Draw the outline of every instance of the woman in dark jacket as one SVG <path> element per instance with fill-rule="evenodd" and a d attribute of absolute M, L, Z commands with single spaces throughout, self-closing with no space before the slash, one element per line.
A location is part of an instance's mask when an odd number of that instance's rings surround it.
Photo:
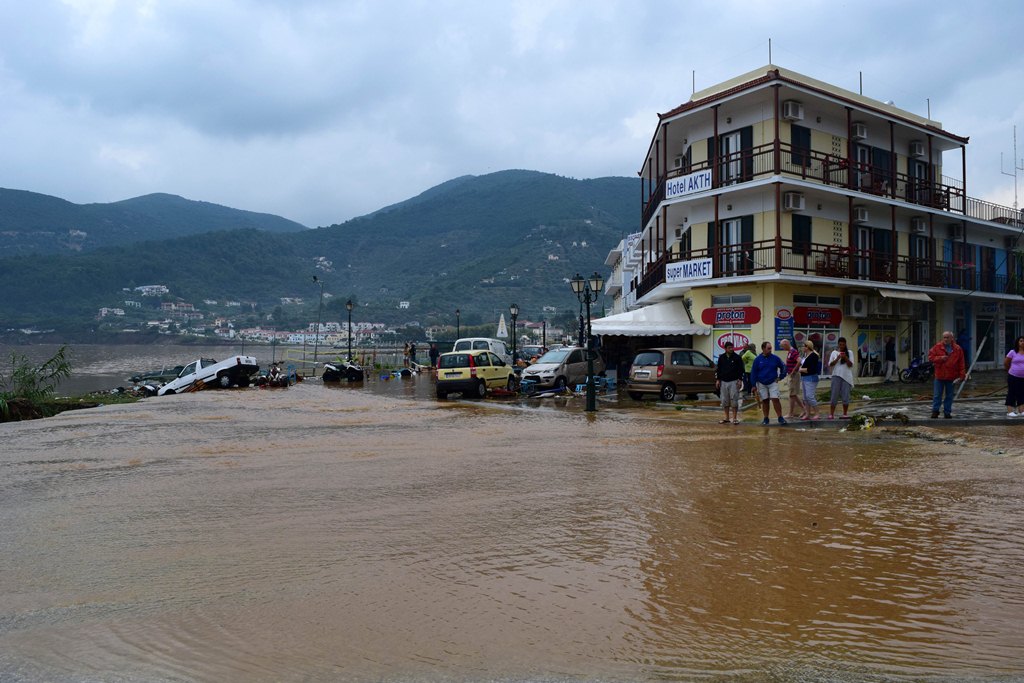
<path fill-rule="evenodd" d="M 806 340 L 803 345 L 804 353 L 800 370 L 805 409 L 804 414 L 800 416 L 800 420 L 819 420 L 816 395 L 821 369 L 821 360 L 812 341 Z"/>

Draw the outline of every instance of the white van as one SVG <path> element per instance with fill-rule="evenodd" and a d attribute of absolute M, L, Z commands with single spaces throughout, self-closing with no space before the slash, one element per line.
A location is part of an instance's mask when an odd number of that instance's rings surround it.
<path fill-rule="evenodd" d="M 512 354 L 504 341 L 491 338 L 463 338 L 457 340 L 454 345 L 452 351 L 485 350 L 489 350 L 500 358 L 508 365 L 513 365 Z"/>

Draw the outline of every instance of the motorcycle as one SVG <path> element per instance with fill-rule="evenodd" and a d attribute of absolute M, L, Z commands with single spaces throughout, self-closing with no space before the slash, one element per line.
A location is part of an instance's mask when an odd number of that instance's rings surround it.
<path fill-rule="evenodd" d="M 934 374 L 934 364 L 929 361 L 925 361 L 922 357 L 914 358 L 909 367 L 900 371 L 899 376 L 900 381 L 905 383 L 914 382 L 925 382 L 931 380 Z"/>
<path fill-rule="evenodd" d="M 364 370 L 358 365 L 353 362 L 349 361 L 347 362 L 339 362 L 325 363 L 321 378 L 323 382 L 339 382 L 343 380 L 350 382 L 360 382 L 364 380 Z"/>

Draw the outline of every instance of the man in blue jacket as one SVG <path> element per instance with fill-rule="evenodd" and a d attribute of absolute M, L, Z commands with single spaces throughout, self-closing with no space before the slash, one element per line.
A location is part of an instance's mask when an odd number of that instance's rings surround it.
<path fill-rule="evenodd" d="M 769 425 L 769 400 L 773 403 L 779 424 L 783 425 L 787 424 L 782 412 L 778 382 L 786 376 L 785 364 L 779 357 L 774 355 L 771 342 L 766 341 L 761 345 L 762 352 L 754 361 L 751 373 L 751 377 L 755 384 L 762 404 L 763 419 L 762 424 Z"/>

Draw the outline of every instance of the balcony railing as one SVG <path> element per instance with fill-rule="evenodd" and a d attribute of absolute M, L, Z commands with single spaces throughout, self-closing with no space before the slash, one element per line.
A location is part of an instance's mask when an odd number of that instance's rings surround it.
<path fill-rule="evenodd" d="M 671 171 L 653 189 L 643 206 L 642 225 L 647 224 L 664 198 L 666 181 L 674 177 L 712 168 L 712 187 L 716 189 L 772 175 L 782 175 L 820 182 L 826 185 L 845 188 L 877 196 L 962 214 L 974 219 L 1003 222 L 1021 222 L 1021 212 L 1008 207 L 966 196 L 961 182 L 944 176 L 937 182 L 867 163 L 853 162 L 846 158 L 811 150 L 795 148 L 789 143 L 766 144 L 717 158 L 693 164 L 688 167 Z"/>
<path fill-rule="evenodd" d="M 778 272 L 870 282 L 878 285 L 897 284 L 925 287 L 1023 295 L 1024 285 L 1020 278 L 1003 276 L 978 269 L 974 265 L 829 245 L 781 239 L 777 244 L 775 240 L 766 240 L 722 246 L 714 249 L 697 249 L 678 257 L 665 256 L 647 265 L 637 284 L 636 297 L 642 297 L 664 283 L 666 266 L 673 262 L 704 258 L 712 258 L 713 278 L 725 278 Z"/>

